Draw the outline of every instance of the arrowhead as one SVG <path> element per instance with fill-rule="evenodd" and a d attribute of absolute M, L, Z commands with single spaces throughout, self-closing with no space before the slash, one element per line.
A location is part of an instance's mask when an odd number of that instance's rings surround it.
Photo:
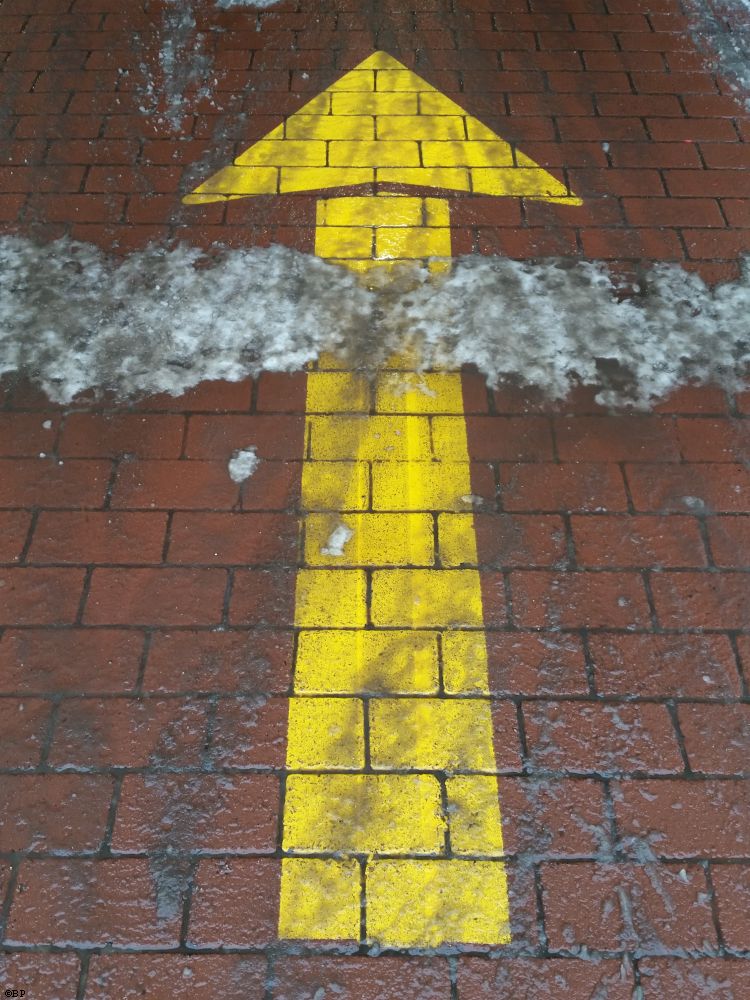
<path fill-rule="evenodd" d="M 513 196 L 578 205 L 582 201 L 570 192 L 565 184 L 521 154 L 465 110 L 385 52 L 376 52 L 308 103 L 183 199 L 189 205 L 258 195 L 336 189 L 377 182 L 500 196 Z"/>

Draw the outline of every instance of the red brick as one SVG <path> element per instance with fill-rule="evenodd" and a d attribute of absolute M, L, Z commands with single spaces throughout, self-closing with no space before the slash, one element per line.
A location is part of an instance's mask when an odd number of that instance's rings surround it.
<path fill-rule="evenodd" d="M 697 521 L 689 517 L 653 515 L 620 516 L 598 515 L 586 515 L 572 517 L 573 537 L 578 564 L 587 567 L 689 567 L 701 567 L 706 565 L 706 555 Z"/>
<path fill-rule="evenodd" d="M 23 984 L 27 996 L 36 1000 L 49 1000 L 53 997 L 73 998 L 77 995 L 80 967 L 80 959 L 75 953 L 62 953 L 52 954 L 35 951 L 27 952 L 5 952 L 0 955 L 0 979 L 4 983 Z"/>
<path fill-rule="evenodd" d="M 236 571 L 233 585 L 229 617 L 231 625 L 266 625 L 281 627 L 291 624 L 293 617 L 294 583 L 295 574 L 285 570 L 256 570 Z"/>
<path fill-rule="evenodd" d="M 407 995 L 414 1000 L 451 1000 L 450 968 L 445 958 L 379 957 L 289 957 L 278 965 L 270 997 L 274 1000 L 290 1000 L 297 997 L 334 996 L 340 1000 L 400 1000 Z"/>
<path fill-rule="evenodd" d="M 198 766 L 203 745 L 206 725 L 207 705 L 200 701 L 192 702 L 180 699 L 122 698 L 97 699 L 93 698 L 65 699 L 60 708 L 50 754 L 51 765 L 65 768 Z"/>
<path fill-rule="evenodd" d="M 731 144 L 727 143 L 701 143 L 700 150 L 706 165 L 710 169 L 737 169 L 744 170 L 750 168 L 750 149 L 746 143 Z"/>
<path fill-rule="evenodd" d="M 747 951 L 750 947 L 750 869 L 746 863 L 739 865 L 711 865 L 711 875 L 716 893 L 718 916 L 723 938 L 727 946 L 732 949 Z M 727 1000 L 735 1000 L 730 996 Z"/>
<path fill-rule="evenodd" d="M 177 193 L 182 171 L 180 167 L 172 166 L 139 165 L 135 167 L 127 166 L 91 166 L 87 174 L 85 188 L 86 193 L 98 193 L 115 192 L 127 194 L 139 192 L 144 194 Z"/>
<path fill-rule="evenodd" d="M 668 53 L 672 51 L 687 50 L 694 50 L 694 43 L 686 32 L 684 36 L 677 33 L 657 32 L 618 32 L 617 36 L 620 48 L 626 51 L 656 51 Z"/>
<path fill-rule="evenodd" d="M 57 507 L 101 507 L 111 471 L 111 463 L 102 461 L 76 461 L 62 463 L 48 459 L 0 460 L 0 507 L 52 506 Z"/>
<path fill-rule="evenodd" d="M 458 964 L 458 989 L 461 1000 L 490 1000 L 490 998 L 511 997 L 515 1000 L 544 1000 L 558 996 L 577 997 L 605 997 L 609 1000 L 630 1000 L 634 986 L 618 961 L 587 961 L 574 958 L 547 958 L 543 959 L 517 958 L 490 959 L 478 958 L 460 958 Z"/>
<path fill-rule="evenodd" d="M 520 204 L 517 200 L 505 199 L 494 199 L 480 196 L 456 199 L 455 204 L 451 206 L 451 224 L 456 227 L 481 225 L 506 226 L 518 226 L 521 222 Z"/>
<path fill-rule="evenodd" d="M 141 411 L 210 412 L 247 412 L 250 408 L 253 382 L 249 378 L 235 382 L 230 382 L 223 380 L 206 380 L 176 396 L 164 393 L 145 397 L 140 400 L 136 407 Z"/>
<path fill-rule="evenodd" d="M 126 199 L 121 195 L 73 194 L 34 194 L 30 196 L 28 211 L 33 215 L 37 215 L 47 222 L 87 222 L 118 221 L 122 215 Z"/>
<path fill-rule="evenodd" d="M 197 994 L 214 992 L 225 1000 L 264 1000 L 265 988 L 266 960 L 264 956 L 234 954 L 230 955 L 141 954 L 93 954 L 89 969 L 86 988 L 86 1000 L 133 1000 L 137 997 L 147 1000 L 159 1000 L 167 983 L 171 1000 L 193 1000 Z"/>
<path fill-rule="evenodd" d="M 521 230 L 489 228 L 480 228 L 477 232 L 479 252 L 484 254 L 499 255 L 515 259 L 523 259 L 547 256 L 564 256 L 575 255 L 578 251 L 577 232 L 573 228 L 552 230 L 540 228 Z"/>
<path fill-rule="evenodd" d="M 24 699 L 2 698 L 0 702 L 0 730 L 3 734 L 3 739 L 0 745 L 0 768 L 33 768 L 38 766 L 42 749 L 46 739 L 51 711 L 51 703 L 40 699 Z"/>
<path fill-rule="evenodd" d="M 282 768 L 285 760 L 288 711 L 288 699 L 255 694 L 253 697 L 221 700 L 218 705 L 211 748 L 211 757 L 215 766 L 221 768 Z"/>
<path fill-rule="evenodd" d="M 750 744 L 750 705 L 737 703 L 733 704 L 683 704 L 679 706 L 678 715 L 685 742 L 685 747 L 691 767 L 695 771 L 721 774 L 740 775 L 748 771 L 747 749 Z"/>
<path fill-rule="evenodd" d="M 692 781 L 663 779 L 616 782 L 612 790 L 617 826 L 626 850 L 632 849 L 637 858 L 641 846 L 648 848 L 651 857 L 685 858 L 746 857 L 750 843 L 750 792 L 745 781 Z"/>
<path fill-rule="evenodd" d="M 631 628 L 645 626 L 649 621 L 649 613 L 640 574 L 608 572 L 556 574 L 543 571 L 521 570 L 511 573 L 511 584 L 514 620 L 519 626 L 541 628 L 575 628 L 579 627 L 600 628 Z"/>
<path fill-rule="evenodd" d="M 683 385 L 676 389 L 667 397 L 653 407 L 655 412 L 664 413 L 687 414 L 700 413 L 725 415 L 727 411 L 727 399 L 726 392 L 717 386 Z"/>
<path fill-rule="evenodd" d="M 55 413 L 0 413 L 0 450 L 3 458 L 10 457 L 20 458 L 25 457 L 37 457 L 42 453 L 53 451 L 60 419 Z"/>
<path fill-rule="evenodd" d="M 598 634 L 589 636 L 589 640 L 597 691 L 604 695 L 654 697 L 737 697 L 740 693 L 740 683 L 732 648 L 726 636 L 704 636 L 698 635 L 676 636 L 641 634 Z"/>
<path fill-rule="evenodd" d="M 288 691 L 291 679 L 293 635 L 290 631 L 244 631 L 158 633 L 154 638 L 150 651 L 144 680 L 145 690 L 159 692 L 217 692 L 265 694 L 284 693 Z"/>
<path fill-rule="evenodd" d="M 668 226 L 683 226 L 724 227 L 725 223 L 716 200 L 711 198 L 634 198 L 625 198 L 623 204 L 627 220 L 635 226 L 659 225 Z"/>
<path fill-rule="evenodd" d="M 489 691 L 495 695 L 556 695 L 587 694 L 588 689 L 583 651 L 578 637 L 556 633 L 531 634 L 517 633 L 486 632 L 489 675 Z"/>
<path fill-rule="evenodd" d="M 285 373 L 266 372 L 261 375 L 258 385 L 257 407 L 260 412 L 281 412 L 304 413 L 306 404 L 306 375 L 302 373 L 289 374 Z"/>
<path fill-rule="evenodd" d="M 750 231 L 743 230 L 725 231 L 684 230 L 682 235 L 686 245 L 689 256 L 694 259 L 707 259 L 712 261 L 719 259 L 733 259 L 750 251 Z"/>
<path fill-rule="evenodd" d="M 24 548 L 31 520 L 31 515 L 23 511 L 0 511 L 0 563 L 10 563 L 17 562 Z"/>
<path fill-rule="evenodd" d="M 631 94 L 615 95 L 597 95 L 596 101 L 599 112 L 604 117 L 667 117 L 678 116 L 682 113 L 679 100 L 676 96 L 668 95 L 635 95 Z"/>
<path fill-rule="evenodd" d="M 540 48 L 550 50 L 572 50 L 576 51 L 615 50 L 617 46 L 614 35 L 608 32 L 573 32 L 569 30 L 556 32 L 542 32 L 538 35 Z"/>
<path fill-rule="evenodd" d="M 605 510 L 626 511 L 627 501 L 621 474 L 616 464 L 587 462 L 583 463 L 543 464 L 504 466 L 500 468 L 501 496 L 505 510 L 552 511 L 598 511 Z"/>
<path fill-rule="evenodd" d="M 681 244 L 674 233 L 661 229 L 648 229 L 644 228 L 620 231 L 612 230 L 583 230 L 582 237 L 584 256 L 593 259 L 618 260 L 620 259 L 679 260 L 684 256 Z"/>
<path fill-rule="evenodd" d="M 543 770 L 562 770 L 573 773 L 610 773 L 648 771 L 658 774 L 670 774 L 682 771 L 682 762 L 675 734 L 666 707 L 656 704 L 610 704 L 575 702 L 537 702 L 524 705 L 529 756 L 535 768 Z"/>
<path fill-rule="evenodd" d="M 474 518 L 479 564 L 485 566 L 499 568 L 514 566 L 549 566 L 566 557 L 566 549 L 564 525 L 559 517 L 476 513 Z"/>
<path fill-rule="evenodd" d="M 84 571 L 77 569 L 51 569 L 15 567 L 0 570 L 0 625 L 48 625 L 73 623 L 77 615 L 84 582 Z"/>
<path fill-rule="evenodd" d="M 265 459 L 301 459 L 303 455 L 304 421 L 303 417 L 282 415 L 265 416 L 192 416 L 189 421 L 186 451 L 189 458 L 208 459 L 229 459 L 235 449 L 256 446 L 259 456 Z"/>
<path fill-rule="evenodd" d="M 471 416 L 466 419 L 469 453 L 472 460 L 493 461 L 544 461 L 552 458 L 552 444 L 549 420 L 542 417 L 491 417 Z"/>
<path fill-rule="evenodd" d="M 746 227 L 750 227 L 750 200 L 744 199 L 722 199 L 721 206 L 727 217 L 728 222 L 730 226 Z"/>
<path fill-rule="evenodd" d="M 645 867 L 639 864 L 597 864 L 581 862 L 574 864 L 547 864 L 542 868 L 543 896 L 550 949 L 570 949 L 582 947 L 600 950 L 637 950 L 647 953 L 678 949 L 699 951 L 716 943 L 705 876 L 698 866 L 671 866 Z"/>
<path fill-rule="evenodd" d="M 172 523 L 167 561 L 171 563 L 192 563 L 234 565 L 261 565 L 270 563 L 296 565 L 298 557 L 298 519 L 292 515 L 252 513 L 176 513 Z"/>
<path fill-rule="evenodd" d="M 178 458 L 181 452 L 184 429 L 184 418 L 178 415 L 102 414 L 77 413 L 67 417 L 63 428 L 59 449 L 61 455 L 68 457 L 117 457 L 125 453 L 141 459 L 163 459 Z"/>
<path fill-rule="evenodd" d="M 668 417 L 643 416 L 597 416 L 593 417 L 560 417 L 555 420 L 555 433 L 559 455 L 563 461 L 630 461 L 643 462 L 659 460 L 663 462 L 678 461 L 680 456 L 677 439 L 672 422 Z"/>
<path fill-rule="evenodd" d="M 687 170 L 675 171 L 668 170 L 663 173 L 670 194 L 675 197 L 741 197 L 750 196 L 750 174 L 739 173 L 734 170 L 719 170 L 697 171 Z"/>
<path fill-rule="evenodd" d="M 199 865 L 192 898 L 188 942 L 191 947 L 233 948 L 266 947 L 275 941 L 277 935 L 280 870 L 279 861 L 265 858 L 252 859 L 204 860 Z"/>
<path fill-rule="evenodd" d="M 596 780 L 555 780 L 506 777 L 499 780 L 499 796 L 503 819 L 503 838 L 505 850 L 511 854 L 548 858 L 580 858 L 597 856 L 610 841 L 609 822 L 605 814 L 604 785 Z"/>
<path fill-rule="evenodd" d="M 750 517 L 711 517 L 706 523 L 708 528 L 710 547 L 715 564 L 720 567 L 741 569 L 750 567 Z"/>
<path fill-rule="evenodd" d="M 695 94 L 717 94 L 716 82 L 708 73 L 690 72 L 672 72 L 668 74 L 637 72 L 632 73 L 633 83 L 637 92 L 642 94 L 665 93 L 678 95 Z"/>
<path fill-rule="evenodd" d="M 639 962 L 640 979 L 644 1000 L 684 1000 L 688 997 L 710 997 L 714 1000 L 732 1000 L 750 993 L 750 964 L 745 960 L 722 957 L 694 959 L 686 958 L 646 958 Z"/>
<path fill-rule="evenodd" d="M 572 189 L 582 198 L 620 196 L 652 196 L 658 198 L 663 196 L 665 191 L 660 173 L 654 169 L 580 169 L 576 168 L 569 171 L 569 178 Z"/>
<path fill-rule="evenodd" d="M 115 569 L 101 568 L 94 571 L 84 617 L 87 624 L 123 624 L 180 625 L 201 624 L 214 625 L 220 622 L 227 580 L 225 571 L 217 569 L 182 569 L 172 568 L 150 569 Z"/>
<path fill-rule="evenodd" d="M 58 630 L 23 630 L 6 630 L 0 642 L 0 691 L 51 694 L 62 692 L 93 693 L 117 693 L 132 689 L 137 679 L 144 637 L 133 631 L 72 629 Z"/>
<path fill-rule="evenodd" d="M 673 119 L 665 118 L 648 119 L 647 124 L 649 132 L 654 141 L 686 141 L 691 142 L 707 140 L 737 142 L 737 134 L 730 121 L 718 119 L 714 117 L 702 118 L 692 116 L 688 118 L 678 117 Z"/>
<path fill-rule="evenodd" d="M 688 465 L 670 466 L 652 464 L 630 465 L 626 467 L 626 475 L 636 509 L 641 510 L 663 510 L 696 513 L 725 512 L 731 513 L 750 512 L 750 472 L 741 465 L 724 463 L 692 463 Z"/>
<path fill-rule="evenodd" d="M 29 563 L 68 563 L 81 564 L 104 563 L 139 564 L 161 562 L 168 516 L 161 513 L 82 512 L 42 512 L 36 526 L 28 559 Z"/>
<path fill-rule="evenodd" d="M 669 167 L 674 168 L 698 168 L 702 166 L 696 145 L 684 142 L 660 143 L 653 142 L 645 143 L 635 142 L 627 143 L 611 143 L 610 154 L 614 167 L 635 168 L 650 167 L 660 169 Z"/>
<path fill-rule="evenodd" d="M 0 800 L 3 804 L 4 823 L 0 830 L 0 850 L 5 852 L 44 851 L 77 852 L 98 850 L 104 836 L 113 787 L 112 779 L 102 776 L 92 776 L 43 774 L 45 775 L 0 775 Z"/>
<path fill-rule="evenodd" d="M 626 71 L 637 70 L 644 72 L 662 73 L 665 68 L 665 60 L 659 52 L 604 52 L 594 51 L 585 53 L 585 68 L 590 71 L 611 71 L 622 70 Z"/>
<path fill-rule="evenodd" d="M 87 947 L 111 945 L 123 947 L 174 948 L 178 945 L 185 885 L 176 885 L 175 873 L 166 867 L 159 878 L 158 862 L 148 859 L 89 860 L 57 858 L 27 861 L 22 864 L 8 923 L 6 943 L 27 945 L 50 944 Z"/>
<path fill-rule="evenodd" d="M 226 462 L 168 461 L 127 461 L 119 466 L 111 503 L 117 508 L 210 509 L 234 509 L 239 503 L 239 488 L 230 478 Z M 255 475 L 259 475 L 268 466 L 265 462 Z"/>
<path fill-rule="evenodd" d="M 48 162 L 59 162 L 87 164 L 91 161 L 91 152 L 88 159 L 81 153 L 71 157 L 64 148 L 65 144 L 75 142 L 75 137 L 82 139 L 96 139 L 99 135 L 103 120 L 101 115 L 67 114 L 63 115 L 42 115 L 24 116 L 19 119 L 14 134 L 15 140 L 32 139 L 62 139 L 61 144 L 54 143 L 55 147 L 61 149 L 55 160 L 48 155 Z M 89 149 L 88 144 L 82 143 L 81 150 Z"/>
<path fill-rule="evenodd" d="M 693 96 L 688 94 L 683 98 L 687 117 L 709 117 L 737 119 L 746 118 L 746 112 L 738 99 L 732 96 L 724 95 Z"/>
<path fill-rule="evenodd" d="M 663 628 L 684 628 L 686 624 L 691 628 L 744 629 L 750 619 L 750 578 L 743 573 L 689 572 L 665 572 L 652 575 L 651 583 L 658 619 Z"/>
<path fill-rule="evenodd" d="M 241 854 L 273 853 L 278 827 L 279 799 L 279 783 L 276 777 L 268 775 L 129 775 L 125 777 L 118 807 L 111 848 L 117 853 L 137 854 L 168 849 L 184 853 Z"/>
<path fill-rule="evenodd" d="M 643 141 L 649 138 L 643 123 L 641 119 L 635 117 L 625 118 L 609 118 L 605 124 L 599 116 L 590 116 L 584 117 L 578 117 L 559 119 L 557 125 L 563 142 L 572 140 L 593 141 L 599 142 L 616 140 L 631 141 Z"/>

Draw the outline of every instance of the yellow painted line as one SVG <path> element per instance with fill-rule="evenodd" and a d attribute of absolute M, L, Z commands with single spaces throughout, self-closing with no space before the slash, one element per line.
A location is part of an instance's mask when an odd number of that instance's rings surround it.
<path fill-rule="evenodd" d="M 310 190 L 325 190 L 375 182 L 417 185 L 422 187 L 505 196 L 518 196 L 577 205 L 582 203 L 563 182 L 520 153 L 515 155 L 511 145 L 439 91 L 385 52 L 376 52 L 318 95 L 184 198 L 184 203 L 193 204 L 251 196 Z M 443 256 L 442 247 L 436 253 L 430 244 L 429 256 Z M 341 260 L 351 259 L 353 254 L 339 254 Z M 381 256 L 385 257 L 392 244 L 387 243 Z M 336 260 L 332 252 L 322 255 Z"/>
<path fill-rule="evenodd" d="M 294 693 L 290 702 L 279 935 L 284 939 L 359 940 L 363 928 L 366 943 L 401 949 L 471 944 L 496 945 L 510 941 L 508 901 L 480 585 L 471 504 L 471 486 L 460 374 L 387 370 L 368 381 L 352 373 L 322 370 L 310 374 L 308 393 L 309 450 L 302 475 L 304 566 L 299 572 L 295 621 L 300 630 L 294 663 Z M 406 216 L 416 208 L 411 199 L 403 199 Z"/>

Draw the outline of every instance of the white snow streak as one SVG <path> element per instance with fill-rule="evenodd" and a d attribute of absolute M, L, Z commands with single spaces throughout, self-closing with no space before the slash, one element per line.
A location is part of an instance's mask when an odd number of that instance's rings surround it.
<path fill-rule="evenodd" d="M 542 388 L 550 398 L 564 398 L 575 383 L 598 385 L 600 402 L 615 405 L 629 401 L 644 408 L 688 380 L 718 383 L 735 392 L 745 386 L 750 363 L 750 267 L 746 264 L 742 279 L 712 289 L 677 265 L 659 265 L 643 277 L 635 295 L 621 301 L 612 279 L 602 264 L 569 261 L 516 262 L 503 258 L 459 257 L 445 279 L 431 280 L 422 271 L 391 280 L 375 275 L 368 287 L 347 270 L 285 247 L 224 251 L 210 258 L 195 248 L 148 249 L 118 261 L 92 246 L 64 240 L 40 247 L 24 237 L 0 237 L 0 373 L 21 372 L 32 378 L 57 402 L 68 403 L 86 389 L 108 389 L 122 398 L 165 391 L 175 395 L 205 379 L 238 380 L 262 370 L 295 371 L 324 351 L 338 352 L 350 366 L 373 369 L 394 352 L 417 346 L 425 368 L 456 368 L 474 362 L 493 385 L 511 379 Z"/>
<path fill-rule="evenodd" d="M 344 555 L 344 550 L 346 545 L 353 536 L 353 531 L 346 525 L 340 522 L 331 533 L 325 546 L 320 549 L 321 554 L 336 557 L 340 557 Z"/>

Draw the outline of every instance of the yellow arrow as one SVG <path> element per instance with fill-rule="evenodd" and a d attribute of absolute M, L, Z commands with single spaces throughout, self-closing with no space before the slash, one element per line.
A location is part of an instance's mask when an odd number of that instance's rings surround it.
<path fill-rule="evenodd" d="M 520 196 L 532 199 L 576 205 L 582 204 L 566 185 L 511 146 L 481 122 L 387 53 L 377 51 L 300 109 L 183 199 L 188 205 L 262 195 L 325 190 L 373 183 L 408 185 L 496 196 Z"/>

